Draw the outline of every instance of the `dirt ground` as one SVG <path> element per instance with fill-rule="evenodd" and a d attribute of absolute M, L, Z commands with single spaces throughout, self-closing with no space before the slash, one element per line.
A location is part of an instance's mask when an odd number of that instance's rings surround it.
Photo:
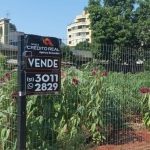
<path fill-rule="evenodd" d="M 131 128 L 125 129 L 121 131 L 117 134 L 113 136 L 107 144 L 99 146 L 93 147 L 95 148 L 91 148 L 88 150 L 150 150 L 150 132 L 146 129 L 142 123 L 130 123 L 129 126 Z"/>

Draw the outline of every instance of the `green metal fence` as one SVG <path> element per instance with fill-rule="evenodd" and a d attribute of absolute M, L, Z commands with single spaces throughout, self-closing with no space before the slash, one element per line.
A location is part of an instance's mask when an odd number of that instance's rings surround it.
<path fill-rule="evenodd" d="M 94 148 L 104 149 L 108 148 L 121 149 L 134 149 L 150 145 L 150 137 L 148 132 L 150 119 L 149 116 L 149 101 L 148 96 L 150 85 L 150 59 L 149 49 L 144 50 L 121 47 L 106 45 L 93 46 L 81 45 L 78 50 L 67 46 L 63 45 L 61 49 L 62 58 L 61 83 L 61 94 L 57 95 L 39 95 L 27 96 L 26 108 L 27 112 L 26 119 L 26 150 L 80 150 Z M 0 146 L 2 150 L 16 150 L 17 140 L 17 118 L 18 114 L 17 93 L 17 50 L 15 57 L 13 52 L 15 47 L 11 47 L 7 48 L 3 45 L 0 49 L 1 54 L 0 55 Z"/>

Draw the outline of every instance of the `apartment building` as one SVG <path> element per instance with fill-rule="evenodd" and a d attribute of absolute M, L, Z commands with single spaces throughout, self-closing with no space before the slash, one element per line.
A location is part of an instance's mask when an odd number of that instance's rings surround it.
<path fill-rule="evenodd" d="M 3 19 L 0 19 L 0 43 L 5 44 L 13 45 L 14 46 L 18 46 L 18 37 L 19 35 L 23 35 L 24 34 L 23 32 L 15 31 L 11 31 L 10 28 L 10 21 L 9 23 L 10 19 L 5 18 L 1 18 Z"/>
<path fill-rule="evenodd" d="M 91 42 L 91 30 L 89 28 L 90 23 L 89 14 L 88 12 L 84 10 L 82 14 L 75 17 L 77 18 L 74 19 L 74 23 L 69 24 L 67 27 L 67 45 L 71 47 L 75 47 L 77 43 L 85 41 Z"/>
<path fill-rule="evenodd" d="M 0 20 L 0 42 L 4 44 L 8 44 L 9 38 L 8 39 L 9 31 L 9 20 L 11 19 L 3 18 L 1 19 Z"/>

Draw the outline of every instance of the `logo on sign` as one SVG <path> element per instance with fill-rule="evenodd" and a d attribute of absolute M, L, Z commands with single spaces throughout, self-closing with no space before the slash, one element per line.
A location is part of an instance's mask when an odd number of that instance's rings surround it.
<path fill-rule="evenodd" d="M 28 35 L 26 38 L 28 42 L 26 44 L 26 51 L 32 51 L 32 55 L 36 56 L 39 55 L 60 55 L 60 39 L 59 39 L 52 37 L 43 37 L 32 35 Z"/>
<path fill-rule="evenodd" d="M 53 47 L 54 45 L 50 39 L 51 38 L 45 38 L 43 41 L 43 43 L 44 45 Z"/>
<path fill-rule="evenodd" d="M 27 85 L 27 89 L 33 89 L 34 86 L 33 83 L 28 83 Z"/>

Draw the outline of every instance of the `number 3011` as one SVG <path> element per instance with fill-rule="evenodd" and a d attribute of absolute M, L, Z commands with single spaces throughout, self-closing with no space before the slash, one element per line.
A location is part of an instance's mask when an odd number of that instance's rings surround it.
<path fill-rule="evenodd" d="M 36 83 L 35 86 L 36 87 L 35 91 L 49 91 L 56 90 L 58 87 L 58 83 L 46 83 L 48 84 L 44 83 L 40 84 L 41 83 Z"/>

